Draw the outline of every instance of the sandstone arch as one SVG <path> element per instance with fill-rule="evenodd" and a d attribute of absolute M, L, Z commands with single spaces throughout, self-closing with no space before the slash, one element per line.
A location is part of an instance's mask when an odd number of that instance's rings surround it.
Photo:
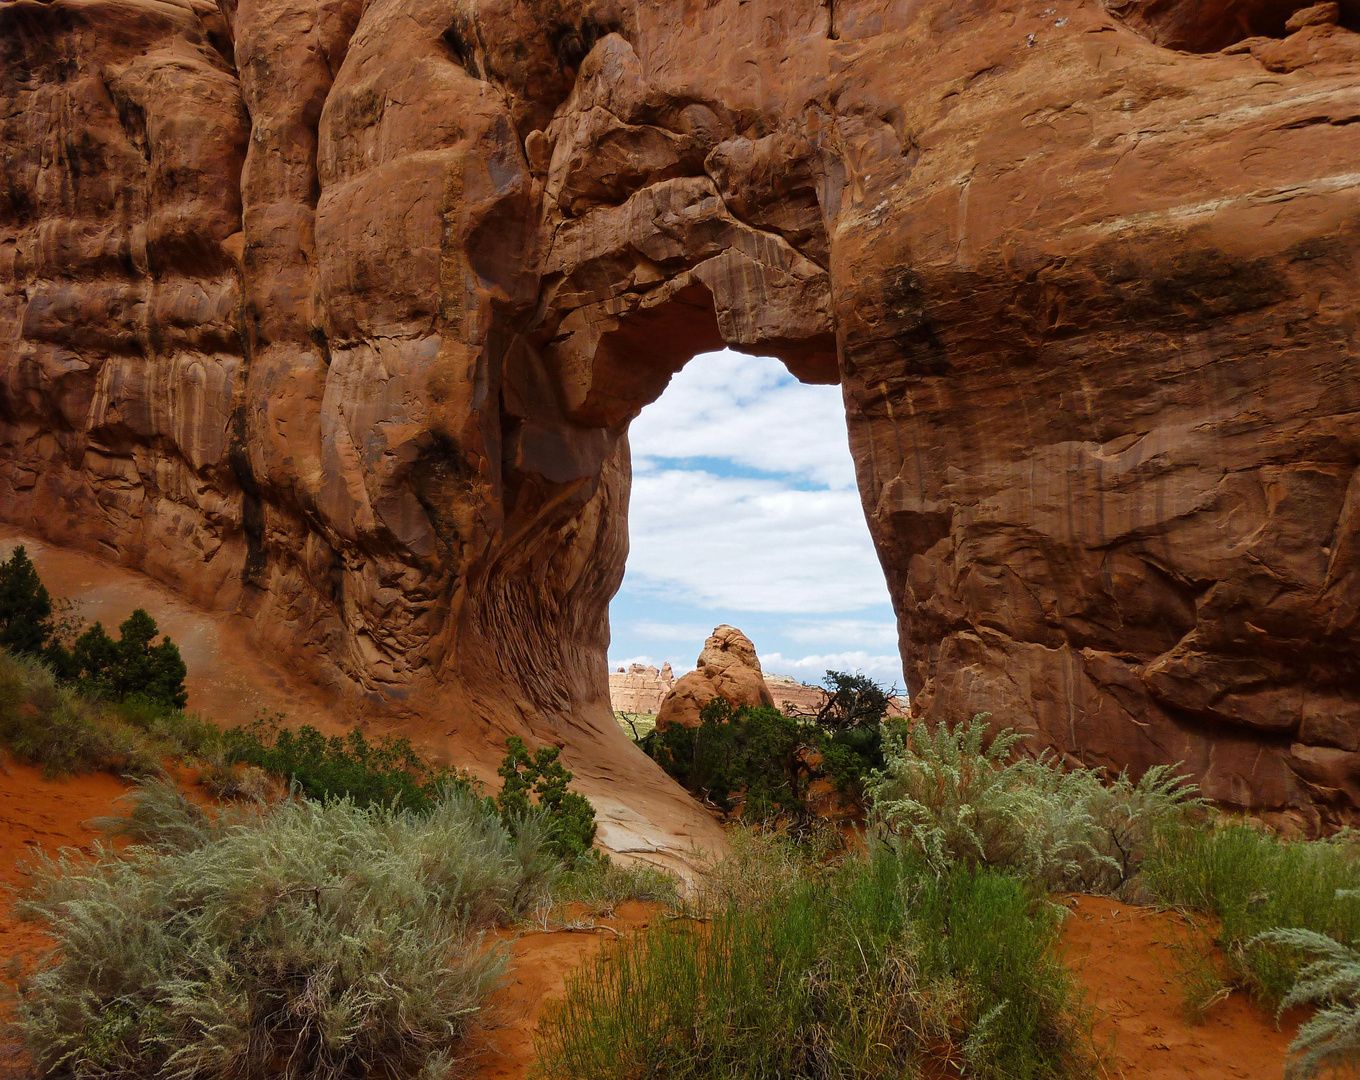
<path fill-rule="evenodd" d="M 626 420 L 688 354 L 721 342 L 780 356 L 800 377 L 842 382 L 865 510 L 890 584 L 916 710 L 936 719 L 987 709 L 1080 759 L 1119 766 L 1185 758 L 1215 797 L 1259 808 L 1353 806 L 1360 801 L 1360 378 L 1356 367 L 1357 47 L 1349 9 L 1291 31 L 1264 2 L 1261 26 L 1174 36 L 1212 6 L 929 0 L 590 2 L 583 0 L 220 0 L 15 0 L 0 7 L 0 91 L 6 148 L 0 216 L 0 514 L 145 570 L 205 604 L 249 612 L 263 641 L 336 689 L 354 711 L 403 717 L 472 747 L 513 728 L 564 743 L 603 778 L 629 771 L 605 725 L 604 614 L 625 558 Z"/>

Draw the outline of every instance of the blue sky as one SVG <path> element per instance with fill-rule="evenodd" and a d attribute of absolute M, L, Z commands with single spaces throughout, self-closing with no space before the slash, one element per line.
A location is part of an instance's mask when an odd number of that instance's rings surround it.
<path fill-rule="evenodd" d="M 678 672 L 692 668 L 706 636 L 721 622 L 738 626 L 754 641 L 765 670 L 819 683 L 827 668 L 859 670 L 889 684 L 903 685 L 893 613 L 860 506 L 847 441 L 840 387 L 800 385 L 778 361 L 726 351 L 696 356 L 630 427 L 634 474 L 630 514 L 630 552 L 624 582 L 611 607 L 610 666 L 669 661 Z"/>

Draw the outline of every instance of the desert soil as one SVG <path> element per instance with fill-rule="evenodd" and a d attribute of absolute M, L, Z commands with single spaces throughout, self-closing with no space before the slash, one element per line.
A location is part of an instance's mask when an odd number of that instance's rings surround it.
<path fill-rule="evenodd" d="M 1186 938 L 1182 916 L 1086 895 L 1065 898 L 1071 912 L 1064 933 L 1065 956 L 1094 1008 L 1096 1037 L 1108 1050 L 1102 1071 L 1108 1080 L 1280 1080 L 1297 1017 L 1277 1028 L 1273 1017 L 1236 993 L 1211 1008 L 1202 1024 L 1191 1024 L 1184 1013 L 1176 973 L 1175 945 Z M 643 904 L 621 904 L 614 917 L 580 920 L 612 929 L 518 930 L 500 935 L 510 946 L 513 963 L 509 984 L 493 1000 L 492 1021 L 474 1075 L 479 1080 L 521 1080 L 533 1062 L 533 1032 L 546 1002 L 562 994 L 569 972 L 618 938 L 644 929 L 657 913 Z M 23 860 L 34 850 L 89 849 L 96 835 L 83 824 L 91 817 L 116 812 L 113 802 L 127 787 L 106 773 L 49 781 L 37 769 L 6 759 L 0 769 L 0 884 L 21 885 Z M 49 943 L 44 934 L 13 918 L 10 895 L 0 898 L 0 958 L 30 958 Z M 0 1046 L 0 1075 L 20 1076 L 11 1047 Z M 0 978 L 12 978 L 8 963 L 0 971 Z"/>

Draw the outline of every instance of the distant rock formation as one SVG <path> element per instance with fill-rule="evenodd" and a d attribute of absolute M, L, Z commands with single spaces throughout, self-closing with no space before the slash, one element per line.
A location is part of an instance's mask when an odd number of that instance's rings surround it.
<path fill-rule="evenodd" d="M 656 727 L 660 731 L 675 723 L 685 726 L 698 726 L 701 708 L 715 697 L 723 696 L 736 705 L 773 705 L 774 701 L 765 681 L 753 643 L 737 628 L 725 624 L 717 627 L 706 641 L 695 668 L 678 680 L 659 708 Z"/>
<path fill-rule="evenodd" d="M 657 714 L 662 702 L 677 682 L 669 662 L 663 664 L 660 670 L 653 666 L 634 663 L 626 670 L 620 667 L 609 675 L 609 686 L 611 705 L 614 711 L 632 714 Z"/>
<path fill-rule="evenodd" d="M 787 675 L 767 674 L 765 681 L 774 703 L 779 709 L 791 715 L 800 716 L 815 715 L 826 701 L 826 693 L 821 687 L 807 684 Z"/>

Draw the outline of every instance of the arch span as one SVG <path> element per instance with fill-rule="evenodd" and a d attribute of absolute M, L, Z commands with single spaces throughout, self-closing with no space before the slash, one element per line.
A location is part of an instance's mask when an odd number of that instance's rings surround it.
<path fill-rule="evenodd" d="M 0 189 L 0 513 L 12 521 L 148 571 L 204 603 L 249 614 L 262 641 L 341 693 L 355 714 L 403 717 L 433 739 L 483 754 L 508 730 L 562 742 L 603 787 L 644 768 L 606 728 L 605 611 L 626 556 L 627 420 L 690 354 L 721 343 L 779 356 L 802 378 L 841 381 L 863 504 L 894 600 L 914 709 L 938 721 L 986 710 L 1079 760 L 1134 768 L 1183 759 L 1215 798 L 1313 816 L 1360 805 L 1360 369 L 1356 355 L 1360 36 L 1320 13 L 1275 23 L 1290 3 L 1255 3 L 1281 37 L 1193 57 L 1159 46 L 1160 23 L 1136 32 L 1096 2 L 838 0 L 835 4 L 724 0 L 646 4 L 625 0 L 348 0 L 194 4 L 16 0 L 0 6 L 0 114 L 15 154 Z M 1132 25 L 1158 5 L 1118 4 Z"/>

